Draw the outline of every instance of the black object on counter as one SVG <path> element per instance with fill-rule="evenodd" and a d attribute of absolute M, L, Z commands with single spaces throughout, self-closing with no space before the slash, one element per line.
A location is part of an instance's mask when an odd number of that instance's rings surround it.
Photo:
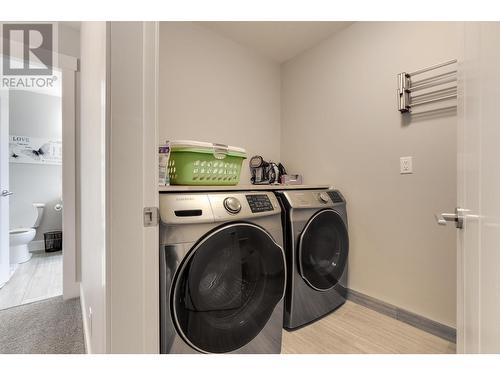
<path fill-rule="evenodd" d="M 282 175 L 286 174 L 286 171 L 284 167 L 281 163 L 277 164 L 271 161 L 268 162 L 263 159 L 262 156 L 257 155 L 250 158 L 249 164 L 251 175 L 251 183 L 256 185 L 261 184 L 279 184 Z"/>

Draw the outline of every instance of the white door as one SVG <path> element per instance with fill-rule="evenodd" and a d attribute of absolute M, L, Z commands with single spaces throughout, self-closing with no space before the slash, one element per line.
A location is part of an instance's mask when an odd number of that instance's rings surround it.
<path fill-rule="evenodd" d="M 8 280 L 10 275 L 9 248 L 9 168 L 9 140 L 9 133 L 8 92 L 3 89 L 0 93 L 0 287 L 4 285 Z"/>
<path fill-rule="evenodd" d="M 462 353 L 500 353 L 500 122 L 499 118 L 500 100 L 500 22 L 490 23 L 464 23 L 464 53 L 461 71 L 458 111 L 459 115 L 458 160 L 458 206 L 465 208 L 464 215 L 463 229 L 458 231 L 457 282 L 457 352 Z"/>

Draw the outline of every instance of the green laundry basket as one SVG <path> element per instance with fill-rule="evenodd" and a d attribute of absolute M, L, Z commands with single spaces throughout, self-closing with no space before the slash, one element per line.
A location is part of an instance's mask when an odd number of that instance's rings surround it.
<path fill-rule="evenodd" d="M 242 163 L 246 156 L 246 151 L 241 148 L 219 144 L 193 141 L 170 141 L 170 155 L 167 167 L 171 185 L 212 185 L 216 186 L 231 185 L 237 185 L 239 181 Z"/>

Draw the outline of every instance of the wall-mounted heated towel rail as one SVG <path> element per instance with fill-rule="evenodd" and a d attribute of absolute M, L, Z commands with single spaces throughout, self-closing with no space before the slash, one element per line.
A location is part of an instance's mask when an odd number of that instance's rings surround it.
<path fill-rule="evenodd" d="M 455 103 L 451 106 L 445 108 L 455 107 L 457 95 L 457 69 L 447 71 L 443 72 L 438 69 L 456 64 L 458 60 L 454 59 L 409 73 L 403 72 L 398 74 L 398 110 L 402 113 L 411 112 L 414 107 L 441 102 L 447 102 L 455 99 Z M 435 75 L 425 77 L 419 80 L 414 80 L 414 77 L 434 70 L 438 70 Z M 414 93 L 421 91 L 422 92 L 416 95 Z"/>

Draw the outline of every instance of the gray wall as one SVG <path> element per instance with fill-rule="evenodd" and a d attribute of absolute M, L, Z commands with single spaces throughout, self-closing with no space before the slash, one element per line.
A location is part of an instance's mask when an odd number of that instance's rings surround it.
<path fill-rule="evenodd" d="M 208 29 L 189 22 L 161 22 L 160 27 L 160 60 L 159 115 L 160 123 L 159 142 L 176 139 L 186 139 L 222 143 L 246 148 L 249 157 L 257 153 L 273 161 L 279 160 L 280 152 L 280 69 L 279 65 L 236 43 Z M 240 182 L 249 184 L 248 160 L 245 160 Z"/>
<path fill-rule="evenodd" d="M 26 164 L 10 163 L 10 188 L 14 193 L 10 200 L 10 227 L 31 227 L 34 223 L 36 216 L 32 203 L 37 202 L 46 204 L 44 216 L 36 235 L 35 240 L 42 240 L 44 232 L 62 229 L 62 213 L 54 210 L 55 204 L 60 203 L 62 192 L 62 167 L 58 165 Z M 20 135 L 43 138 L 62 139 L 61 97 L 37 93 L 28 91 L 12 90 L 9 96 L 9 132 L 13 135 Z"/>
<path fill-rule="evenodd" d="M 437 226 L 433 214 L 453 210 L 456 204 L 456 156 L 457 122 L 455 113 L 435 117 L 427 116 L 404 122 L 396 107 L 396 73 L 409 71 L 459 57 L 459 23 L 380 23 L 362 22 L 356 23 L 303 54 L 286 63 L 282 68 L 282 100 L 281 157 L 289 171 L 302 173 L 307 183 L 331 183 L 343 192 L 348 201 L 350 241 L 349 287 L 353 289 L 450 326 L 456 325 L 456 248 L 454 228 Z M 414 175 L 399 175 L 399 160 L 400 156 L 413 156 Z"/>

